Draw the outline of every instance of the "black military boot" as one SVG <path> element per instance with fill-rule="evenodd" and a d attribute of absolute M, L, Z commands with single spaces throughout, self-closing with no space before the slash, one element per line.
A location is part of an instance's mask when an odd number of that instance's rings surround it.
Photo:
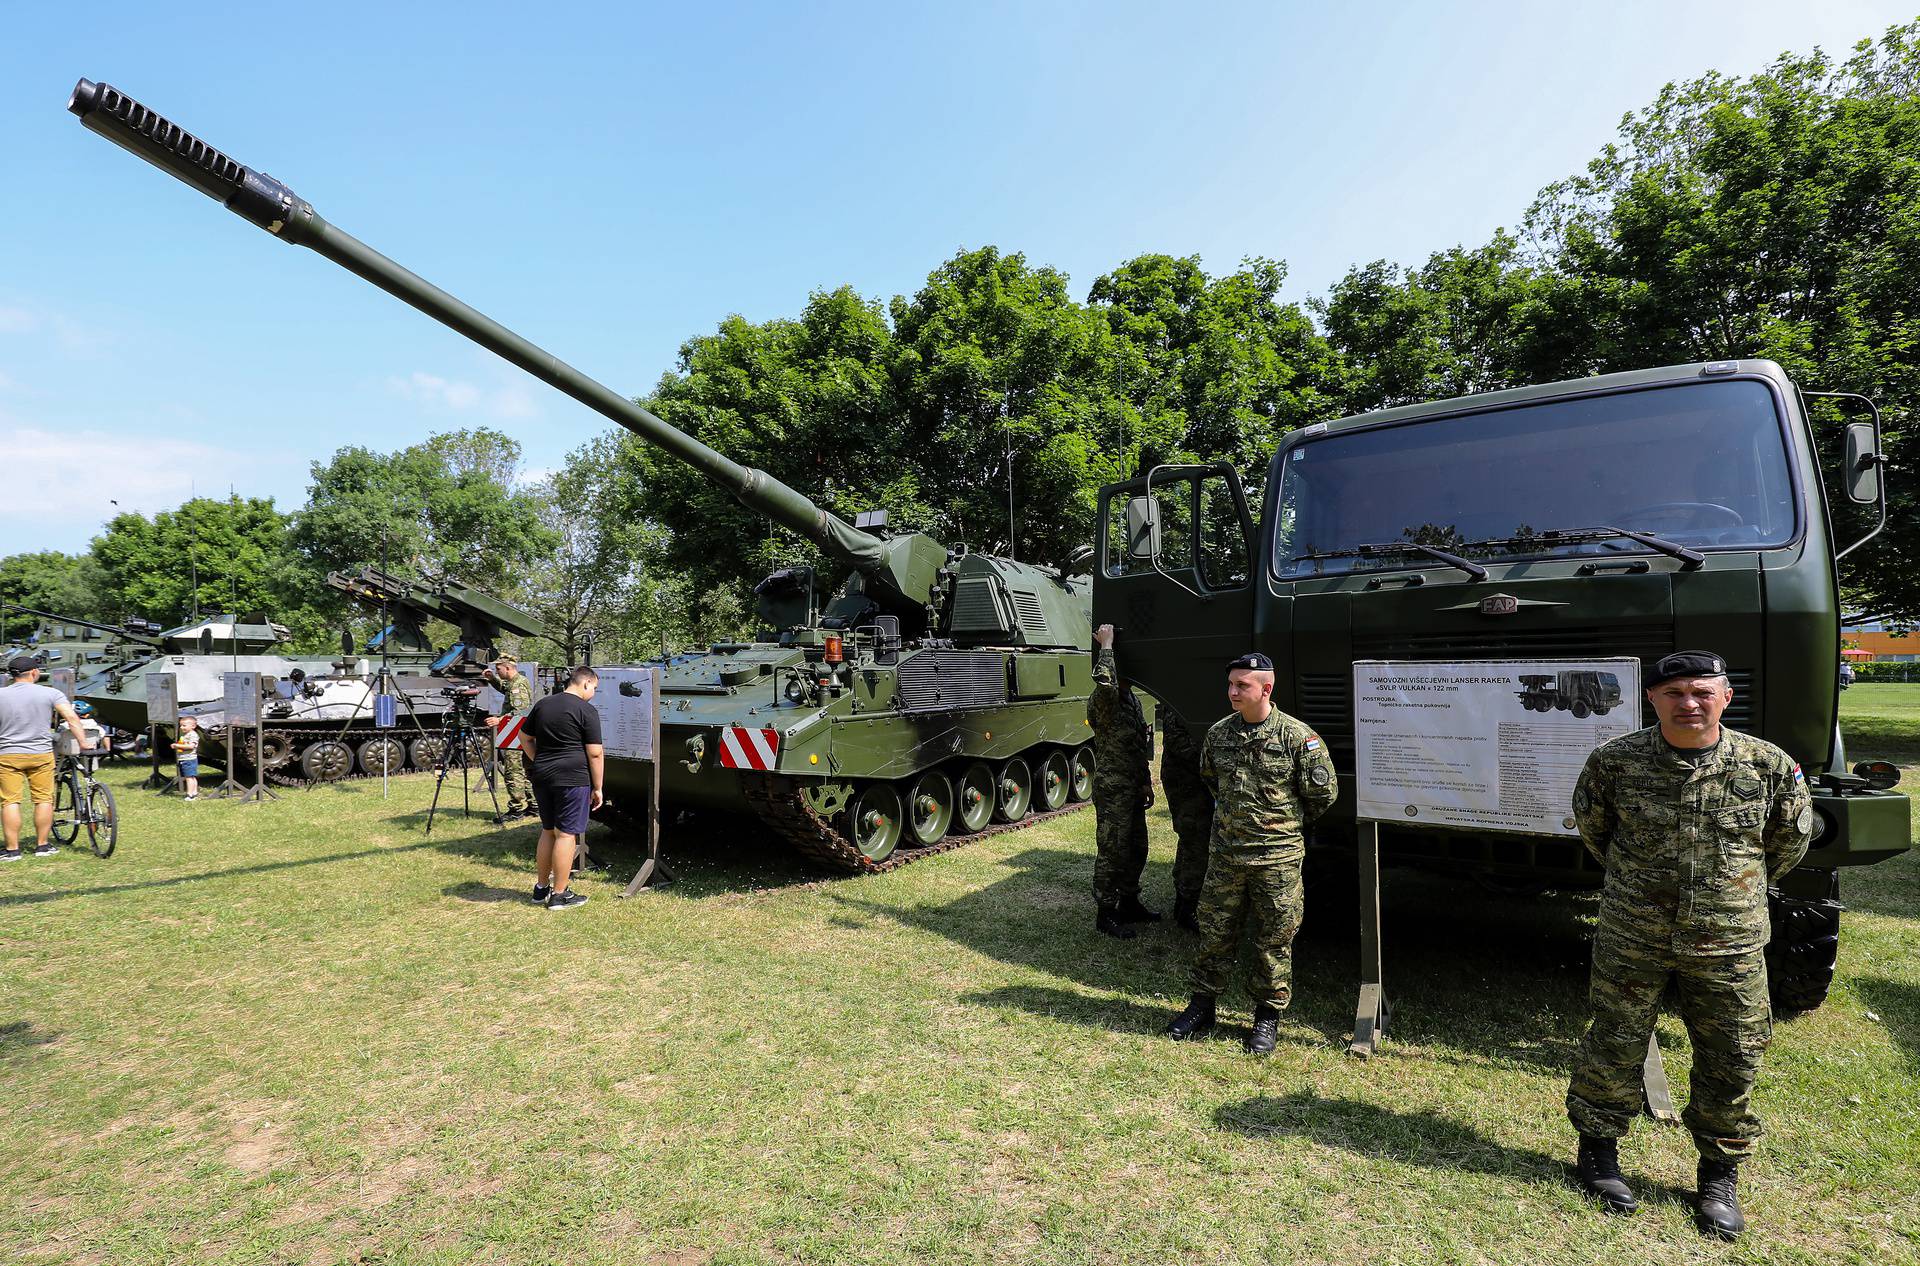
<path fill-rule="evenodd" d="M 1279 1011 L 1271 1005 L 1261 1004 L 1254 1008 L 1251 1031 L 1245 1041 L 1245 1049 L 1251 1054 L 1258 1056 L 1272 1055 L 1277 1043 L 1277 1030 Z"/>
<path fill-rule="evenodd" d="M 1175 1041 L 1186 1041 L 1205 1036 L 1214 1028 L 1216 1020 L 1215 999 L 1207 995 L 1193 994 L 1187 1007 L 1165 1028 L 1165 1033 Z"/>
<path fill-rule="evenodd" d="M 1197 918 L 1198 897 L 1178 897 L 1175 902 L 1173 914 L 1176 925 L 1185 930 L 1197 933 L 1199 929 Z"/>
<path fill-rule="evenodd" d="M 1116 908 L 1117 914 L 1122 921 L 1127 923 L 1158 922 L 1162 915 L 1144 905 L 1136 894 L 1123 900 Z"/>
<path fill-rule="evenodd" d="M 1122 940 L 1135 938 L 1137 934 L 1124 918 L 1117 907 L 1100 906 L 1097 910 L 1096 923 L 1096 931 Z"/>
<path fill-rule="evenodd" d="M 1617 1139 L 1580 1135 L 1575 1174 L 1578 1184 L 1584 1192 L 1600 1200 L 1608 1213 L 1629 1214 L 1637 1211 L 1637 1201 L 1621 1175 L 1617 1157 Z"/>
<path fill-rule="evenodd" d="M 1737 1193 L 1737 1164 L 1701 1158 L 1697 1170 L 1697 1186 L 1696 1225 L 1703 1234 L 1730 1241 L 1738 1238 L 1746 1226 Z"/>

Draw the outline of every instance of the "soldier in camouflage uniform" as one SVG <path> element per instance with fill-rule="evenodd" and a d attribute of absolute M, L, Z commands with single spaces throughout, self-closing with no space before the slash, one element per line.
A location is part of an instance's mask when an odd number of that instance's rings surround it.
<path fill-rule="evenodd" d="M 1201 742 L 1173 710 L 1165 708 L 1160 710 L 1164 741 L 1159 770 L 1178 844 L 1174 868 L 1175 890 L 1175 920 L 1181 927 L 1197 932 L 1199 928 L 1196 918 L 1201 889 L 1207 868 L 1213 809 L 1212 791 L 1200 774 Z"/>
<path fill-rule="evenodd" d="M 496 752 L 502 778 L 507 792 L 507 806 L 498 820 L 503 823 L 514 818 L 532 816 L 535 811 L 531 785 L 523 755 L 518 749 Z M 531 683 L 518 671 L 516 659 L 509 655 L 500 655 L 489 670 L 489 678 L 504 697 L 506 714 L 524 716 L 532 706 Z M 497 728 L 505 718 L 492 716 L 485 722 L 490 729 Z"/>
<path fill-rule="evenodd" d="M 1152 740 L 1142 707 L 1130 685 L 1119 676 L 1113 648 L 1114 627 L 1105 623 L 1095 630 L 1094 686 L 1087 705 L 1087 718 L 1092 730 L 1095 761 L 1092 799 L 1096 818 L 1096 856 L 1093 883 L 1097 906 L 1096 930 L 1124 940 L 1135 936 L 1131 923 L 1157 920 L 1160 915 L 1141 904 L 1139 883 L 1149 854 L 1145 811 L 1154 803 L 1150 769 Z"/>
<path fill-rule="evenodd" d="M 1201 776 L 1213 790 L 1214 804 L 1208 862 L 1197 914 L 1202 944 L 1191 971 L 1191 1003 L 1166 1029 L 1176 1041 L 1202 1036 L 1214 1027 L 1217 1001 L 1239 956 L 1243 926 L 1252 925 L 1254 1010 L 1246 1048 L 1256 1055 L 1271 1054 L 1277 1041 L 1278 1016 L 1291 997 L 1291 945 L 1303 918 L 1302 868 L 1306 825 L 1330 808 L 1337 795 L 1337 778 L 1324 742 L 1306 725 L 1272 707 L 1272 661 L 1255 652 L 1230 663 L 1228 699 L 1235 712 L 1207 730 L 1199 764 Z"/>
<path fill-rule="evenodd" d="M 1660 723 L 1602 745 L 1589 756 L 1576 787 L 1573 808 L 1582 840 L 1606 870 L 1594 947 L 1590 991 L 1591 1025 L 1582 1042 L 1566 1098 L 1568 1115 L 1581 1137 L 1576 1172 L 1580 1185 L 1613 1212 L 1631 1212 L 1637 1205 L 1618 1168 L 1617 1143 L 1643 1106 L 1642 1065 L 1663 996 L 1672 983 L 1695 1052 L 1685 1120 L 1700 1153 L 1696 1221 L 1702 1232 L 1731 1240 L 1745 1228 L 1736 1190 L 1737 1169 L 1763 1131 L 1751 1104 L 1752 1087 L 1772 1029 L 1764 948 L 1769 936 L 1767 889 L 1807 852 L 1813 820 L 1809 791 L 1799 765 L 1774 745 L 1719 724 L 1732 693 L 1721 657 L 1697 650 L 1668 656 L 1656 663 L 1646 692 Z"/>

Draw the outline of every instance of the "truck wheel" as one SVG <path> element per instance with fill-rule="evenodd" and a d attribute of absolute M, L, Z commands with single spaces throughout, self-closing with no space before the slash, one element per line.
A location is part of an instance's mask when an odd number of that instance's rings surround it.
<path fill-rule="evenodd" d="M 1585 719 L 1590 713 L 1590 709 L 1584 700 L 1575 700 L 1571 705 L 1570 709 L 1573 716 L 1577 719 Z"/>
<path fill-rule="evenodd" d="M 1828 997 L 1837 959 L 1840 915 L 1844 907 L 1837 897 L 1838 874 L 1831 877 L 1828 896 L 1813 898 L 1785 896 L 1777 888 L 1769 890 L 1769 910 L 1773 934 L 1765 950 L 1774 1016 L 1783 1018 L 1817 1009 Z"/>

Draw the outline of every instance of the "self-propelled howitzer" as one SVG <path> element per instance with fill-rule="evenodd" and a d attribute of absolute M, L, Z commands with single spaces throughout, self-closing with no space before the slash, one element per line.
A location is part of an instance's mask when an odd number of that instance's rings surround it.
<path fill-rule="evenodd" d="M 778 571 L 758 585 L 756 611 L 773 632 L 760 641 L 723 645 L 664 664 L 661 710 L 663 796 L 670 805 L 753 811 L 817 860 L 853 871 L 889 864 L 897 847 L 930 849 L 948 837 L 1019 821 L 1087 797 L 1092 779 L 1084 701 L 1091 689 L 1089 580 L 1062 571 L 947 547 L 923 533 L 889 534 L 881 513 L 850 524 L 763 471 L 738 464 L 402 267 L 331 224 L 281 182 L 240 164 L 112 87 L 81 80 L 68 106 L 89 128 L 200 190 L 281 240 L 310 248 L 599 412 L 727 489 L 742 505 L 807 539 L 851 574 L 821 608 L 809 569 Z M 607 780 L 615 800 L 640 803 L 645 769 L 610 758 Z"/>

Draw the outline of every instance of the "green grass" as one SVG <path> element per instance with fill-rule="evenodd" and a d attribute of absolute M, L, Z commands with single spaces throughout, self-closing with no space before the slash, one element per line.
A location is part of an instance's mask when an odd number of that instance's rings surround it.
<path fill-rule="evenodd" d="M 1858 684 L 1843 692 L 1841 697 L 1843 720 L 1851 760 L 1887 759 L 1906 764 L 1920 763 L 1920 684 Z"/>
<path fill-rule="evenodd" d="M 444 818 L 423 838 L 424 779 L 296 792 L 264 807 L 157 799 L 117 772 L 126 823 L 118 856 L 31 859 L 0 872 L 0 1147 L 10 1182 L 0 1213 L 0 1261 L 145 1263 L 1254 1262 L 1891 1262 L 1920 1260 L 1920 864 L 1911 856 L 1849 876 L 1842 976 L 1828 1007 L 1780 1027 L 1757 1096 L 1771 1134 L 1744 1182 L 1754 1231 L 1735 1249 L 1705 1245 L 1689 1226 L 1692 1149 L 1683 1132 L 1641 1125 L 1623 1155 L 1648 1204 L 1636 1219 L 1603 1219 L 1566 1185 L 1565 1072 L 1583 1021 L 1586 902 L 1496 897 L 1462 884 L 1394 872 L 1387 887 L 1388 983 L 1398 1005 L 1387 1051 L 1368 1064 L 1345 1057 L 1357 956 L 1344 901 L 1321 892 L 1298 948 L 1298 1000 L 1270 1062 L 1240 1052 L 1244 998 L 1232 1001 L 1228 1039 L 1180 1048 L 1156 1035 L 1181 1000 L 1189 940 L 1164 928 L 1122 945 L 1090 930 L 1091 815 L 1078 814 L 869 880 L 817 882 L 736 823 L 712 840 L 671 842 L 681 883 L 623 903 L 616 896 L 635 859 L 613 845 L 614 878 L 586 878 L 587 907 L 552 915 L 524 904 L 533 833 Z M 1846 699 L 1880 726 L 1920 710 L 1920 687 L 1856 687 Z M 1171 833 L 1159 814 L 1148 896 L 1165 903 Z M 1662 1024 L 1670 1071 L 1684 1088 L 1687 1042 L 1674 1021 Z"/>

